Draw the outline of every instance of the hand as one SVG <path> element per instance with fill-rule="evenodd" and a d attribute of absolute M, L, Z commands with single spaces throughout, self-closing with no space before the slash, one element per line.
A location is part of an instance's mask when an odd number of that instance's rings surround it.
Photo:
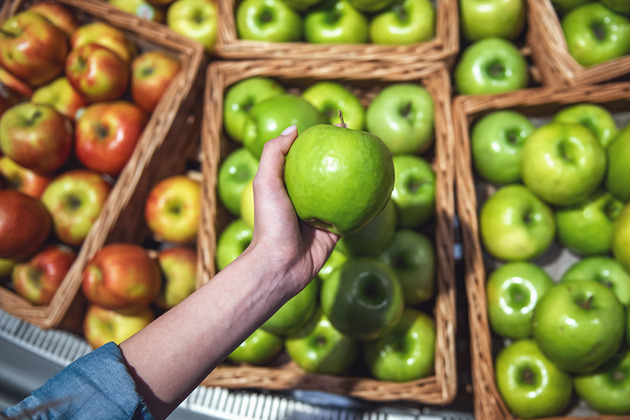
<path fill-rule="evenodd" d="M 273 259 L 270 264 L 279 264 L 287 275 L 289 281 L 293 282 L 297 292 L 307 285 L 317 274 L 330 255 L 339 237 L 331 232 L 313 228 L 299 220 L 284 187 L 283 178 L 285 157 L 298 134 L 295 126 L 290 126 L 278 137 L 267 142 L 264 147 L 258 171 L 253 181 L 254 197 L 254 215 L 255 221 L 253 237 L 250 249 L 260 249 L 268 259 Z"/>

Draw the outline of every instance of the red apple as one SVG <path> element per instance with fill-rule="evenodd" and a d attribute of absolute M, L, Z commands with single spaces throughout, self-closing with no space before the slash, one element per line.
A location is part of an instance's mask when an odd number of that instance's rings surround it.
<path fill-rule="evenodd" d="M 90 302 L 109 309 L 128 309 L 146 306 L 154 302 L 160 292 L 161 284 L 161 273 L 157 262 L 151 258 L 145 249 L 138 245 L 127 243 L 113 243 L 105 246 L 95 254 L 84 270 L 82 278 L 82 289 L 85 296 Z"/>
<path fill-rule="evenodd" d="M 66 76 L 71 85 L 89 102 L 99 102 L 115 100 L 121 97 L 128 88 L 130 75 L 130 64 L 108 48 L 97 44 L 91 43 L 72 49 L 67 57 L 65 67 Z"/>
<path fill-rule="evenodd" d="M 158 257 L 158 261 L 163 277 L 163 287 L 155 303 L 162 309 L 170 309 L 179 303 L 196 290 L 197 268 L 197 254 L 195 250 L 187 247 L 175 247 L 165 249 L 159 252 Z"/>
<path fill-rule="evenodd" d="M 66 117 L 74 121 L 78 110 L 87 106 L 87 102 L 80 93 L 75 90 L 66 77 L 60 77 L 49 83 L 36 89 L 33 94 L 31 100 L 34 103 L 49 105 Z"/>
<path fill-rule="evenodd" d="M 73 127 L 71 121 L 50 106 L 25 102 L 17 105 L 7 110 L 0 119 L 0 150 L 20 165 L 39 173 L 50 173 L 61 167 L 67 160 L 71 154 L 74 137 Z"/>
<path fill-rule="evenodd" d="M 98 173 L 91 171 L 78 169 L 63 173 L 52 180 L 43 193 L 41 199 L 52 217 L 54 230 L 59 240 L 68 245 L 77 246 L 82 244 L 101 212 L 111 191 L 111 185 L 104 180 Z"/>
<path fill-rule="evenodd" d="M 41 247 L 49 236 L 51 224 L 49 214 L 41 201 L 15 190 L 0 190 L 0 258 L 20 260 L 31 256 Z"/>
<path fill-rule="evenodd" d="M 115 27 L 103 22 L 97 21 L 85 24 L 78 28 L 72 35 L 70 39 L 70 45 L 72 50 L 88 44 L 94 43 L 105 47 L 116 53 L 121 59 L 128 63 L 133 59 L 137 52 L 135 45 L 123 32 Z"/>
<path fill-rule="evenodd" d="M 157 105 L 164 92 L 180 70 L 180 61 L 176 58 L 162 51 L 150 51 L 137 56 L 132 63 L 131 90 L 132 100 L 147 112 L 152 113 Z"/>
<path fill-rule="evenodd" d="M 0 118 L 4 113 L 5 111 L 14 106 L 19 102 L 19 98 L 12 90 L 1 84 L 0 81 Z"/>
<path fill-rule="evenodd" d="M 13 75 L 6 70 L 0 66 L 0 85 L 4 85 L 3 86 L 16 94 L 18 100 L 29 100 L 33 93 L 33 89 L 26 83 Z"/>
<path fill-rule="evenodd" d="M 21 166 L 16 163 L 7 156 L 2 156 L 0 159 L 0 177 L 7 181 L 8 187 L 16 190 L 35 198 L 40 198 L 43 192 L 50 182 L 51 182 L 52 178 L 48 176 L 42 175 Z"/>
<path fill-rule="evenodd" d="M 68 53 L 68 39 L 64 32 L 42 16 L 34 12 L 25 11 L 8 18 L 2 25 L 2 32 L 0 32 L 0 65 L 13 75 L 31 86 L 38 86 L 46 83 L 63 73 L 65 60 Z"/>
<path fill-rule="evenodd" d="M 94 349 L 112 341 L 119 344 L 151 323 L 155 317 L 154 313 L 150 307 L 144 307 L 136 309 L 121 311 L 112 310 L 100 307 L 96 305 L 90 305 L 84 317 L 83 330 L 85 338 L 88 344 Z"/>
<path fill-rule="evenodd" d="M 118 176 L 133 153 L 148 120 L 146 113 L 136 105 L 129 101 L 119 101 L 99 103 L 89 105 L 80 116 L 77 122 L 75 152 L 78 159 L 86 168 L 113 176 Z"/>
<path fill-rule="evenodd" d="M 12 272 L 12 279 L 13 285 L 17 293 L 34 304 L 43 305 L 50 303 L 73 263 L 76 257 L 76 253 L 71 249 L 61 245 L 52 245 L 45 248 L 36 254 L 27 262 L 16 264 Z"/>
<path fill-rule="evenodd" d="M 33 4 L 29 10 L 37 13 L 48 19 L 52 23 L 59 28 L 69 37 L 75 32 L 80 25 L 79 21 L 75 15 L 70 9 L 55 1 L 45 1 Z"/>

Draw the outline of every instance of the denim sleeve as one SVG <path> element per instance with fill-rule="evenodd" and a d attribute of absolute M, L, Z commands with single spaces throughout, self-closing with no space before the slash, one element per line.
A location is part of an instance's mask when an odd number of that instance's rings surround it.
<path fill-rule="evenodd" d="M 130 375 L 124 362 L 119 348 L 115 343 L 110 342 L 71 363 L 55 375 L 28 397 L 16 405 L 8 408 L 0 414 L 0 418 L 67 419 L 153 419 L 141 396 L 137 393 L 134 380 Z"/>

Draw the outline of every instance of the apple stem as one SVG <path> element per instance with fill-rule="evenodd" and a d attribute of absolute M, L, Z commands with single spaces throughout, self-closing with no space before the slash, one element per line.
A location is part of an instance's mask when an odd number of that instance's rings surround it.
<path fill-rule="evenodd" d="M 585 309 L 590 309 L 591 304 L 593 299 L 593 295 L 589 295 L 587 299 L 582 303 L 582 307 Z"/>
<path fill-rule="evenodd" d="M 1 34 L 8 37 L 12 38 L 16 38 L 17 36 L 18 35 L 5 29 L 1 29 L 0 27 L 0 34 Z"/>
<path fill-rule="evenodd" d="M 345 128 L 347 128 L 347 126 L 344 121 L 342 111 L 340 110 L 338 110 L 338 116 L 340 120 L 341 126 Z"/>
<path fill-rule="evenodd" d="M 523 381 L 528 384 L 532 384 L 534 381 L 534 375 L 532 371 L 528 369 L 526 369 L 523 373 Z"/>

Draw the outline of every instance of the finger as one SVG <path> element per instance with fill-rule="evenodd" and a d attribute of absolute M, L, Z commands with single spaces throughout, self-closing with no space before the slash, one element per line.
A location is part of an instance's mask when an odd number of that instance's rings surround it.
<path fill-rule="evenodd" d="M 284 164 L 284 158 L 297 136 L 297 127 L 293 125 L 286 129 L 277 137 L 266 142 L 264 146 L 260 161 L 259 168 L 256 176 L 260 181 L 271 182 L 279 177 L 281 181 Z"/>

